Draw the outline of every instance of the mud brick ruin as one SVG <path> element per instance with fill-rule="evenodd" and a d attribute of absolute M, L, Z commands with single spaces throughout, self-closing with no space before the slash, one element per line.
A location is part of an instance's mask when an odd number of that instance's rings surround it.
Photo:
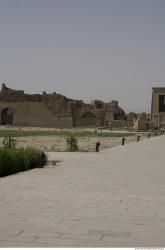
<path fill-rule="evenodd" d="M 104 103 L 102 108 L 96 108 L 95 105 L 90 104 L 86 104 L 81 100 L 76 100 L 70 99 L 60 94 L 55 93 L 49 94 L 43 91 L 42 95 L 38 94 L 27 94 L 20 90 L 16 90 L 9 88 L 4 84 L 2 84 L 2 88 L 0 94 L 0 122 L 2 126 L 7 124 L 17 126 L 27 126 L 50 127 L 55 127 L 60 128 L 82 126 L 114 126 L 113 122 L 116 123 L 116 126 L 122 125 L 124 126 L 127 121 L 127 118 L 124 110 L 119 107 L 117 101 L 113 101 L 109 103 Z"/>
<path fill-rule="evenodd" d="M 75 127 L 107 127 L 111 129 L 116 128 L 134 128 L 139 131 L 165 127 L 165 88 L 153 88 L 151 114 L 147 115 L 146 113 L 137 114 L 132 112 L 128 114 L 125 113 L 123 109 L 118 106 L 118 101 L 112 101 L 108 103 L 103 103 L 103 107 L 97 107 L 93 104 L 87 104 L 80 100 L 70 99 L 62 95 L 55 92 L 51 94 L 44 92 L 41 94 L 27 94 L 22 90 L 16 90 L 9 88 L 3 83 L 0 93 L 0 125 L 6 125 L 40 127 L 68 128 Z"/>

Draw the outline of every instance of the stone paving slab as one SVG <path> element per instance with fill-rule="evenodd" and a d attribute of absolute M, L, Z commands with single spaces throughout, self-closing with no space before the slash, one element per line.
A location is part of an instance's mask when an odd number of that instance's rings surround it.
<path fill-rule="evenodd" d="M 49 153 L 49 160 L 60 160 L 56 166 L 48 166 L 42 169 L 34 169 L 29 171 L 6 177 L 0 179 L 0 246 L 9 247 L 124 247 L 165 247 L 165 239 L 164 235 L 165 229 L 165 166 L 164 162 L 165 142 L 165 136 L 147 139 L 139 142 L 104 150 L 99 153 L 70 153 L 64 152 Z"/>

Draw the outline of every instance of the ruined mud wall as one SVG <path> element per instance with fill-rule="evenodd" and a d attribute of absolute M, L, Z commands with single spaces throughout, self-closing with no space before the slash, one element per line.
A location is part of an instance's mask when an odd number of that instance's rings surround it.
<path fill-rule="evenodd" d="M 79 102 L 79 103 L 72 103 L 72 105 L 73 111 L 72 109 L 74 120 L 74 126 L 96 126 L 97 120 L 96 108 L 92 105 L 88 104 L 84 104 L 83 102 Z"/>
<path fill-rule="evenodd" d="M 22 102 L 26 101 L 33 102 L 40 102 L 41 100 L 41 95 L 37 94 L 25 94 L 23 90 L 16 90 L 6 87 L 6 85 L 4 84 L 2 84 L 2 88 L 0 94 L 0 101 L 7 102 Z"/>
<path fill-rule="evenodd" d="M 7 108 L 9 108 L 13 113 L 13 125 L 16 126 L 24 126 L 45 127 L 72 127 L 72 117 L 63 117 L 59 118 L 53 115 L 52 114 L 43 103 L 39 102 L 24 102 L 20 103 L 16 102 L 7 102 L 9 103 L 4 102 L 0 102 L 0 113 L 1 115 L 1 111 Z M 1 122 L 1 118 L 0 116 L 0 120 Z"/>
<path fill-rule="evenodd" d="M 9 124 L 6 122 L 10 121 L 10 124 L 21 126 L 30 126 L 53 127 L 59 127 L 66 128 L 64 127 L 83 126 L 85 127 L 90 126 L 98 126 L 107 125 L 109 121 L 116 120 L 125 120 L 125 114 L 123 110 L 119 107 L 117 101 L 113 101 L 109 103 L 105 103 L 102 108 L 97 108 L 91 104 L 85 104 L 83 101 L 70 99 L 60 94 L 55 93 L 49 94 L 43 91 L 42 95 L 38 94 L 26 94 L 21 90 L 14 90 L 10 88 L 6 87 L 6 85 L 2 83 L 2 89 L 0 93 L 0 112 L 2 119 L 0 119 L 0 124 Z"/>
<path fill-rule="evenodd" d="M 0 95 L 0 115 L 4 109 L 8 109 L 12 110 L 13 118 L 13 125 L 22 126 L 30 126 L 53 127 L 72 127 L 73 123 L 71 105 L 71 100 L 61 95 L 55 93 L 51 94 L 46 94 L 45 91 L 42 95 L 36 94 L 32 95 L 26 94 L 21 90 L 15 90 L 8 88 L 3 83 L 2 88 Z M 1 118 L 0 123 L 2 124 Z"/>

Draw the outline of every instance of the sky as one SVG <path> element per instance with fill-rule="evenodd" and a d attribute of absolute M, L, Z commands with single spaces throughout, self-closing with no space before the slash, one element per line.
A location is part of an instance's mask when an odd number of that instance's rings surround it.
<path fill-rule="evenodd" d="M 165 87 L 165 0 L 0 0 L 0 82 L 5 83 L 9 87 L 17 89 L 22 89 L 29 93 L 55 92 L 63 94 L 70 98 L 77 99 L 81 99 L 89 103 L 94 99 L 100 99 L 106 102 L 113 100 L 118 100 L 121 107 L 127 112 L 150 112 L 151 103 L 152 87 L 160 86 Z"/>

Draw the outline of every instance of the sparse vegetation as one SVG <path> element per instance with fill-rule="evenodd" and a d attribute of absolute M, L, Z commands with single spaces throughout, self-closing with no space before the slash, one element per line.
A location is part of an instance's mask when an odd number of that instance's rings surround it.
<path fill-rule="evenodd" d="M 73 136 L 71 136 L 66 139 L 67 141 L 67 150 L 71 152 L 77 152 L 79 150 L 77 138 Z"/>
<path fill-rule="evenodd" d="M 16 145 L 16 140 L 13 136 L 9 135 L 5 137 L 2 143 L 3 147 L 6 148 L 14 148 Z"/>
<path fill-rule="evenodd" d="M 96 99 L 94 100 L 92 100 L 91 103 L 93 105 L 97 108 L 102 108 L 104 106 L 104 102 L 102 100 Z"/>
<path fill-rule="evenodd" d="M 136 136 L 136 132 L 120 131 L 113 131 L 106 129 L 97 129 L 97 133 L 95 132 L 96 128 L 84 128 L 82 127 L 69 129 L 65 128 L 61 129 L 61 128 L 57 129 L 41 128 L 28 128 L 24 127 L 20 128 L 14 127 L 6 128 L 2 127 L 0 130 L 0 143 L 2 144 L 5 135 L 12 135 L 16 141 L 16 147 L 28 147 L 32 145 L 36 148 L 40 150 L 45 152 L 54 151 L 58 152 L 63 151 L 63 152 L 67 150 L 66 143 L 66 138 L 73 136 L 78 140 L 79 151 L 95 151 L 95 145 L 97 140 L 101 141 L 102 149 L 104 148 L 111 147 L 117 144 L 120 144 L 121 137 L 128 137 L 131 141 Z"/>
<path fill-rule="evenodd" d="M 98 131 L 96 135 L 95 130 L 91 131 L 74 131 L 65 129 L 64 128 L 62 132 L 57 130 L 18 130 L 0 130 L 0 137 L 5 137 L 9 135 L 9 134 L 13 137 L 20 137 L 39 136 L 50 136 L 69 137 L 73 135 L 73 136 L 78 137 L 94 137 L 98 136 L 103 137 L 117 137 L 130 136 L 134 134 L 126 132 L 128 133 L 122 132 L 124 133 L 114 132 L 108 132 L 110 131 L 102 132 Z"/>

